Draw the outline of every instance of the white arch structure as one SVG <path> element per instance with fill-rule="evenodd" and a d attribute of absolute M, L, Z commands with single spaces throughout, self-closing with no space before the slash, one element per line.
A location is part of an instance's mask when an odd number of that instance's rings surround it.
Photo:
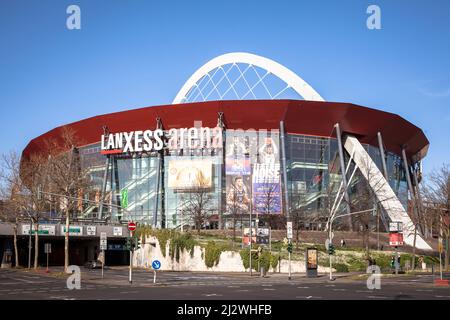
<path fill-rule="evenodd" d="M 250 66 L 256 66 L 267 71 L 267 73 L 261 77 L 258 75 L 259 79 L 258 83 L 262 81 L 267 75 L 272 74 L 284 81 L 287 85 L 283 91 L 289 88 L 291 88 L 306 100 L 317 101 L 325 101 L 312 87 L 296 74 L 282 65 L 270 59 L 253 54 L 242 52 L 235 52 L 222 55 L 212 59 L 197 70 L 186 82 L 176 96 L 172 103 L 173 104 L 179 104 L 184 102 L 188 94 L 194 87 L 198 86 L 198 82 L 212 71 L 223 66 L 231 64 L 233 65 L 242 64 L 247 64 Z M 245 76 L 241 71 L 241 77 Z M 230 82 L 231 88 L 234 85 Z M 277 98 L 274 95 L 272 99 Z M 252 89 L 249 85 L 250 92 Z"/>

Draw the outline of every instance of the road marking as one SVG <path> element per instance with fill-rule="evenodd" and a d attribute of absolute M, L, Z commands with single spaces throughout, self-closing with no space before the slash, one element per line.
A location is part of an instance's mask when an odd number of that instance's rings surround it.
<path fill-rule="evenodd" d="M 226 286 L 229 288 L 240 288 L 240 286 Z"/>
<path fill-rule="evenodd" d="M 307 289 L 310 287 L 305 286 L 303 287 L 296 287 L 299 289 Z"/>
<path fill-rule="evenodd" d="M 309 299 L 307 300 L 312 299 L 322 299 L 322 297 L 316 296 L 296 296 L 297 299 Z"/>
<path fill-rule="evenodd" d="M 335 287 L 335 285 L 333 284 L 329 285 L 325 285 L 325 287 Z"/>
<path fill-rule="evenodd" d="M 347 291 L 347 289 L 331 289 L 334 291 Z"/>
<path fill-rule="evenodd" d="M 272 285 L 262 285 L 262 287 L 272 287 Z"/>
<path fill-rule="evenodd" d="M 433 290 L 419 289 L 415 290 L 418 292 L 433 292 Z"/>
<path fill-rule="evenodd" d="M 237 292 L 249 292 L 249 290 L 237 290 Z"/>
<path fill-rule="evenodd" d="M 434 296 L 437 298 L 450 298 L 450 296 Z"/>
<path fill-rule="evenodd" d="M 223 296 L 219 294 L 201 294 L 207 297 L 219 296 Z"/>
<path fill-rule="evenodd" d="M 383 296 L 367 296 L 367 298 L 372 299 L 387 299 L 387 297 Z"/>
<path fill-rule="evenodd" d="M 264 288 L 263 291 L 275 291 L 275 289 L 269 288 Z"/>

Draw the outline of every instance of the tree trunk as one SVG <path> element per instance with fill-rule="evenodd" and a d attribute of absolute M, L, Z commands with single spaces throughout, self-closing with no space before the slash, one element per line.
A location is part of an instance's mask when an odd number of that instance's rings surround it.
<path fill-rule="evenodd" d="M 415 270 L 415 266 L 416 246 L 417 230 L 417 225 L 415 225 L 414 236 L 413 244 L 412 261 L 411 266 L 413 272 Z"/>
<path fill-rule="evenodd" d="M 39 237 L 38 235 L 39 225 L 36 221 L 35 226 L 35 247 L 34 264 L 34 269 L 36 269 L 38 268 L 38 264 L 39 248 Z"/>
<path fill-rule="evenodd" d="M 67 208 L 66 211 L 66 227 L 65 240 L 64 255 L 65 257 L 64 262 L 64 272 L 68 273 L 67 272 L 69 264 L 69 229 L 70 223 L 69 208 Z"/>
<path fill-rule="evenodd" d="M 20 265 L 19 264 L 19 254 L 17 244 L 17 226 L 18 228 L 17 219 L 13 229 L 14 233 L 14 240 L 13 238 L 14 244 L 14 248 L 15 262 L 15 266 L 17 269 Z"/>
<path fill-rule="evenodd" d="M 233 216 L 233 245 L 234 247 L 234 243 L 236 240 L 236 217 L 234 213 Z"/>
<path fill-rule="evenodd" d="M 444 252 L 445 262 L 444 264 L 444 268 L 447 272 L 449 269 L 449 236 L 447 233 L 446 238 L 446 250 Z"/>

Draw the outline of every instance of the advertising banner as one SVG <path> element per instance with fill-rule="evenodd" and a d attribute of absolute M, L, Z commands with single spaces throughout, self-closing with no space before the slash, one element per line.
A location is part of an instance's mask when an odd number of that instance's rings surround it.
<path fill-rule="evenodd" d="M 226 160 L 226 175 L 249 175 L 251 174 L 251 170 L 250 159 L 247 157 L 236 158 L 232 157 L 227 157 Z"/>
<path fill-rule="evenodd" d="M 270 232 L 269 228 L 268 228 L 262 227 L 264 228 L 258 228 L 257 231 L 257 243 L 260 244 L 269 244 L 270 238 Z"/>
<path fill-rule="evenodd" d="M 227 211 L 229 214 L 233 214 L 237 215 L 242 214 L 249 214 L 251 197 L 251 183 L 250 176 L 230 176 L 232 175 L 226 177 L 226 195 Z"/>
<path fill-rule="evenodd" d="M 227 194 L 226 201 L 228 214 L 249 214 L 252 207 L 253 213 L 268 214 L 279 214 L 282 212 L 280 176 L 279 147 L 279 132 L 257 132 L 246 133 L 237 131 L 227 132 L 226 147 L 225 171 L 226 175 L 226 190 Z"/>
<path fill-rule="evenodd" d="M 282 196 L 280 180 L 280 165 L 279 164 L 255 164 L 253 171 L 253 201 L 254 211 L 260 214 L 281 214 L 282 210 Z"/>
<path fill-rule="evenodd" d="M 250 245 L 250 228 L 244 228 L 244 232 L 243 241 L 244 245 Z M 254 228 L 252 228 L 252 243 L 256 243 L 257 241 L 256 229 Z"/>
<path fill-rule="evenodd" d="M 212 188 L 212 161 L 205 159 L 203 160 L 169 160 L 168 183 L 168 187 L 172 189 L 183 190 L 194 190 L 199 188 L 204 189 Z"/>
<path fill-rule="evenodd" d="M 403 234 L 401 233 L 390 233 L 389 241 L 389 245 L 392 246 L 403 246 Z"/>
<path fill-rule="evenodd" d="M 307 251 L 307 269 L 316 269 L 318 268 L 317 249 L 313 248 L 308 248 Z"/>

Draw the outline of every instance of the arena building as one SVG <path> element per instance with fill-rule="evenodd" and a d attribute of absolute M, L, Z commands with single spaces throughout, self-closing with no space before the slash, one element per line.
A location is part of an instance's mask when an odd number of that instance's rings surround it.
<path fill-rule="evenodd" d="M 130 220 L 160 228 L 188 228 L 200 223 L 202 228 L 229 228 L 234 224 L 248 227 L 250 212 L 255 219 L 279 226 L 301 215 L 301 229 L 325 229 L 330 212 L 352 212 L 365 209 L 373 209 L 369 216 L 377 216 L 386 230 L 390 221 L 402 221 L 406 244 L 412 244 L 414 225 L 408 212 L 419 214 L 407 205 L 413 202 L 421 174 L 421 161 L 426 155 L 429 143 L 422 130 L 398 115 L 349 103 L 323 101 L 320 95 L 292 71 L 269 59 L 246 53 L 232 53 L 215 58 L 196 71 L 181 89 L 172 104 L 148 107 L 93 117 L 56 128 L 32 140 L 23 152 L 23 162 L 37 154 L 49 153 L 47 141 L 62 143 L 61 136 L 64 131 L 73 132 L 77 142 L 74 148 L 64 151 L 78 153 L 81 167 L 88 169 L 94 190 L 82 196 L 89 200 L 79 207 L 76 218 L 126 224 Z M 335 222 L 340 229 L 365 227 L 354 217 Z M 424 249 L 430 248 L 418 233 L 417 247 Z M 57 218 L 59 214 L 57 206 L 51 214 Z M 363 195 L 368 193 L 372 194 L 371 203 Z M 207 217 L 198 222 L 195 216 Z"/>

